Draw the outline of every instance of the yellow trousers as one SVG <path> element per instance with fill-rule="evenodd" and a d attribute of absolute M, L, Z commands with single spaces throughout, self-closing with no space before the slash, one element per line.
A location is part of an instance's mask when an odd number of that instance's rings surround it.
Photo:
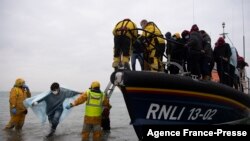
<path fill-rule="evenodd" d="M 22 114 L 12 115 L 11 114 L 11 118 L 7 125 L 6 124 L 5 129 L 11 129 L 15 127 L 16 131 L 17 130 L 23 129 L 22 128 L 24 124 L 26 114 L 24 113 L 20 113 Z"/>
<path fill-rule="evenodd" d="M 93 133 L 93 141 L 100 141 L 101 139 L 102 133 L 100 124 L 86 124 L 86 122 L 83 126 L 82 135 L 82 141 L 87 141 L 89 139 L 89 135 L 92 130 Z"/>

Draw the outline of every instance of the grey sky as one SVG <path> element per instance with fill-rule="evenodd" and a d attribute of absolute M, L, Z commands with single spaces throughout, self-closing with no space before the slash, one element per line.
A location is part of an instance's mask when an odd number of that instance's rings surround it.
<path fill-rule="evenodd" d="M 147 19 L 155 22 L 164 34 L 168 31 L 181 33 L 185 29 L 190 30 L 193 23 L 196 23 L 200 29 L 206 30 L 212 38 L 213 44 L 222 32 L 222 22 L 226 23 L 225 29 L 234 45 L 238 50 L 239 54 L 243 56 L 243 40 L 242 0 L 141 0 L 41 0 L 0 0 L 0 67 L 1 71 L 0 76 L 0 90 L 7 90 L 9 91 L 18 77 L 24 78 L 32 91 L 42 91 L 47 90 L 52 82 L 56 81 L 70 88 L 82 91 L 89 87 L 90 83 L 94 80 L 100 80 L 103 90 L 109 81 L 109 77 L 113 70 L 111 66 L 113 57 L 113 41 L 112 30 L 117 22 L 125 18 L 129 18 L 137 23 L 138 28 L 141 19 Z M 250 59 L 248 55 L 250 51 L 249 35 L 250 15 L 250 1 L 244 0 L 244 11 L 246 47 L 246 59 L 250 64 Z"/>

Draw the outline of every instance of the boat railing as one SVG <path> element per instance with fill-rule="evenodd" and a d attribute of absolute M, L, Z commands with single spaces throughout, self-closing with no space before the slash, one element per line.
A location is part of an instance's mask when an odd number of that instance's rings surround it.
<path fill-rule="evenodd" d="M 239 70 L 240 75 L 239 86 L 238 90 L 244 92 L 246 94 L 250 94 L 250 79 L 246 74 L 245 69 L 241 70 Z M 179 71 L 178 75 L 185 76 L 189 76 L 193 79 L 196 80 L 197 78 L 197 76 L 189 74 L 191 73 L 189 72 L 185 72 L 183 68 L 180 64 L 175 62 L 167 61 L 168 62 L 163 62 L 164 68 L 167 73 L 170 73 L 168 67 L 171 65 L 176 66 L 179 70 Z M 212 81 L 217 82 L 219 82 L 219 77 L 217 73 L 217 70 L 215 69 L 213 69 L 212 74 Z M 213 78 L 214 77 L 216 78 Z"/>
<path fill-rule="evenodd" d="M 249 85 L 250 80 L 248 76 L 247 75 L 246 70 L 245 72 L 245 68 L 241 69 L 238 69 L 240 78 L 240 90 L 245 93 L 248 94 L 250 94 L 250 83 Z"/>
<path fill-rule="evenodd" d="M 250 83 L 250 78 L 248 77 L 246 72 L 245 67 L 243 68 L 237 68 L 238 72 L 237 70 L 239 78 L 239 88 L 238 90 L 245 93 L 246 94 L 250 94 L 250 85 L 249 81 Z"/>
<path fill-rule="evenodd" d="M 171 65 L 175 66 L 179 69 L 179 73 L 178 74 L 182 76 L 190 75 L 190 72 L 185 72 L 183 68 L 180 64 L 175 62 L 168 61 L 166 62 L 162 62 L 164 66 L 164 69 L 167 70 L 168 74 L 169 72 L 168 66 L 169 67 Z"/>
<path fill-rule="evenodd" d="M 249 83 L 249 79 L 250 81 L 249 77 L 246 76 L 240 79 L 240 87 L 243 92 L 247 94 L 250 94 Z"/>

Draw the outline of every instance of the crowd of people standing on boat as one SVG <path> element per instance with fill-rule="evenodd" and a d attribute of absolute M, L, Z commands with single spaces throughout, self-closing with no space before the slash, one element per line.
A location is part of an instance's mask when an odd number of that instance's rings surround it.
<path fill-rule="evenodd" d="M 180 74 L 180 68 L 183 68 L 184 72 L 189 72 L 190 76 L 194 76 L 198 79 L 211 80 L 212 74 L 212 70 L 216 67 L 219 78 L 219 82 L 238 89 L 241 72 L 247 64 L 244 60 L 244 58 L 239 55 L 235 47 L 231 46 L 225 42 L 225 37 L 219 37 L 214 46 L 214 49 L 212 48 L 211 39 L 208 33 L 204 30 L 200 30 L 196 24 L 192 25 L 191 30 L 183 30 L 181 34 L 177 32 L 171 35 L 171 32 L 167 32 L 164 37 L 161 31 L 154 22 L 143 19 L 140 23 L 141 28 L 137 28 L 136 24 L 131 19 L 125 19 L 118 22 L 113 30 L 114 40 L 114 60 L 112 66 L 116 70 L 122 67 L 130 70 L 130 66 L 129 62 L 131 57 L 131 62 L 132 70 L 136 71 L 136 59 L 138 59 L 142 70 L 165 72 L 172 74 Z M 167 62 L 171 62 L 170 64 L 162 62 L 164 57 L 167 58 Z M 138 34 L 140 30 L 142 34 Z M 171 65 L 176 64 L 178 65 Z"/>

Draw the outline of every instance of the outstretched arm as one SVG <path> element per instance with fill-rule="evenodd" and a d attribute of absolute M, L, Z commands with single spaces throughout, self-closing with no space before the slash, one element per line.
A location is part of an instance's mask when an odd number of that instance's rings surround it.
<path fill-rule="evenodd" d="M 77 98 L 72 104 L 72 106 L 76 106 L 81 104 L 85 102 L 87 99 L 87 93 L 85 93 L 87 92 L 83 93 L 80 95 L 81 96 Z"/>
<path fill-rule="evenodd" d="M 60 88 L 60 91 L 65 94 L 66 97 L 68 98 L 73 97 L 79 94 L 81 94 L 81 92 L 74 91 L 69 89 L 64 88 Z"/>

